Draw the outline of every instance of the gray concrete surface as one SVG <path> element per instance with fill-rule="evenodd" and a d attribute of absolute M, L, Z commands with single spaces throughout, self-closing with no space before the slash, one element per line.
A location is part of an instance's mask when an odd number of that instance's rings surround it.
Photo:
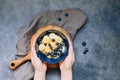
<path fill-rule="evenodd" d="M 86 14 L 88 18 L 87 22 L 81 30 L 79 30 L 74 40 L 75 57 L 76 59 L 75 63 L 73 67 L 73 74 L 74 80 L 120 80 L 120 29 L 120 0 L 0 0 L 0 80 L 13 80 L 13 72 L 9 69 L 8 64 L 10 61 L 14 59 L 14 55 L 16 51 L 15 48 L 18 38 L 16 34 L 16 30 L 21 26 L 26 23 L 30 21 L 31 18 L 39 12 L 45 11 L 48 10 L 56 10 L 68 8 L 79 8 Z M 58 69 L 47 70 L 47 80 L 60 80 L 60 73 Z M 87 43 L 86 47 L 89 48 L 89 52 L 85 55 L 83 52 L 85 48 L 81 45 L 82 41 L 86 41 Z"/>

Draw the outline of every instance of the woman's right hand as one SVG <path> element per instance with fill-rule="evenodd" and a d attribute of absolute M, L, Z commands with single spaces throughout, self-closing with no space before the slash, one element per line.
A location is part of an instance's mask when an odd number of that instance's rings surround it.
<path fill-rule="evenodd" d="M 72 80 L 72 67 L 75 60 L 74 56 L 74 52 L 72 42 L 70 39 L 68 39 L 69 43 L 69 50 L 68 55 L 63 61 L 59 63 L 59 65 L 61 72 L 61 80 Z"/>

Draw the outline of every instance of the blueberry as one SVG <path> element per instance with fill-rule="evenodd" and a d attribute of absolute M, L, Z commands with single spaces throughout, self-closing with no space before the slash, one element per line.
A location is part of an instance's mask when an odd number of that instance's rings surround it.
<path fill-rule="evenodd" d="M 54 51 L 54 52 L 57 51 L 58 51 L 58 49 L 57 47 Z"/>
<path fill-rule="evenodd" d="M 59 46 L 62 44 L 57 42 L 56 45 Z"/>
<path fill-rule="evenodd" d="M 52 54 L 51 57 L 53 58 L 57 56 L 58 55 Z"/>
<path fill-rule="evenodd" d="M 59 50 L 60 53 L 62 53 L 62 50 Z"/>
<path fill-rule="evenodd" d="M 63 43 L 60 45 L 64 46 L 66 44 Z"/>
<path fill-rule="evenodd" d="M 88 52 L 90 50 L 87 48 L 85 48 L 85 52 Z"/>
<path fill-rule="evenodd" d="M 48 46 L 46 45 L 48 44 L 44 43 L 45 46 Z"/>
<path fill-rule="evenodd" d="M 57 55 L 60 56 L 61 54 L 62 53 L 58 52 Z"/>
<path fill-rule="evenodd" d="M 58 46 L 58 49 L 62 48 L 60 47 L 62 46 Z"/>
<path fill-rule="evenodd" d="M 58 51 L 54 51 L 54 52 L 56 55 Z"/>
<path fill-rule="evenodd" d="M 70 15 L 67 13 L 65 13 L 65 17 L 68 17 Z"/>
<path fill-rule="evenodd" d="M 50 46 L 51 46 L 51 44 L 47 44 Z"/>
<path fill-rule="evenodd" d="M 48 53 L 44 55 L 46 55 L 47 56 L 52 54 L 50 53 Z"/>
<path fill-rule="evenodd" d="M 83 54 L 84 54 L 88 53 L 84 51 Z"/>
<path fill-rule="evenodd" d="M 49 55 L 47 54 L 43 54 L 47 57 Z"/>
<path fill-rule="evenodd" d="M 58 56 L 54 54 L 53 57 L 54 57 Z"/>
<path fill-rule="evenodd" d="M 86 46 L 86 42 L 84 40 L 82 43 L 83 46 Z"/>
<path fill-rule="evenodd" d="M 49 45 L 50 49 L 53 49 L 52 45 L 50 43 Z"/>
<path fill-rule="evenodd" d="M 59 43 L 59 47 L 62 47 L 64 45 L 60 44 Z"/>
<path fill-rule="evenodd" d="M 61 43 L 56 42 L 56 45 L 59 45 Z"/>
<path fill-rule="evenodd" d="M 84 54 L 85 54 L 90 50 L 87 48 L 86 47 L 83 53 Z"/>
<path fill-rule="evenodd" d="M 52 39 L 52 42 L 55 42 L 55 39 Z"/>

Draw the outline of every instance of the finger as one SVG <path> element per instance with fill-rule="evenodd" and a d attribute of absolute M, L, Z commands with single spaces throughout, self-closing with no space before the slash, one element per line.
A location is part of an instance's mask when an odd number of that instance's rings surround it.
<path fill-rule="evenodd" d="M 75 55 L 71 52 L 69 52 L 67 57 L 66 58 L 66 59 L 71 60 L 72 60 L 72 59 L 74 56 Z"/>
<path fill-rule="evenodd" d="M 41 63 L 42 62 L 38 57 L 34 48 L 32 48 L 33 60 L 38 61 Z"/>
<path fill-rule="evenodd" d="M 69 49 L 68 57 L 69 55 L 73 55 L 74 57 L 74 50 L 73 49 Z"/>
<path fill-rule="evenodd" d="M 33 56 L 31 51 L 30 56 L 32 60 L 32 56 Z"/>
<path fill-rule="evenodd" d="M 73 49 L 73 45 L 71 41 L 69 44 L 69 50 L 72 50 Z"/>
<path fill-rule="evenodd" d="M 31 61 L 33 65 L 34 62 L 32 61 L 34 61 L 32 52 L 31 54 Z"/>
<path fill-rule="evenodd" d="M 66 35 L 70 48 L 72 48 L 72 40 L 70 36 L 68 35 L 67 37 Z"/>
<path fill-rule="evenodd" d="M 73 54 L 74 53 L 70 52 L 69 51 L 68 56 L 72 56 Z"/>
<path fill-rule="evenodd" d="M 73 48 L 73 44 L 71 39 L 68 39 L 69 45 L 71 50 Z"/>
<path fill-rule="evenodd" d="M 74 61 L 74 54 L 70 53 L 72 54 L 69 54 L 66 58 L 67 62 L 69 59 L 69 62 L 73 63 L 71 62 Z"/>
<path fill-rule="evenodd" d="M 42 63 L 43 65 L 47 65 L 47 63 L 43 62 Z"/>
<path fill-rule="evenodd" d="M 69 52 L 72 52 L 73 54 L 73 44 L 71 40 L 69 42 Z"/>
<path fill-rule="evenodd" d="M 34 58 L 38 58 L 36 54 L 36 52 L 34 48 L 32 48 L 32 55 Z"/>

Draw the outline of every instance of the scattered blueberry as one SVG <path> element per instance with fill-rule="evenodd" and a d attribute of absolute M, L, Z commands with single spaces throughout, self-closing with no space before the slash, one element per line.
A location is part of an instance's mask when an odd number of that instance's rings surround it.
<path fill-rule="evenodd" d="M 90 50 L 87 48 L 85 48 L 85 52 L 88 52 Z"/>
<path fill-rule="evenodd" d="M 65 13 L 65 17 L 68 17 L 70 15 L 67 13 Z"/>
<path fill-rule="evenodd" d="M 83 54 L 84 54 L 88 53 L 84 51 Z"/>
<path fill-rule="evenodd" d="M 87 48 L 86 47 L 83 53 L 84 54 L 85 54 L 90 50 Z"/>
<path fill-rule="evenodd" d="M 84 40 L 82 43 L 83 46 L 86 46 L 86 42 Z"/>

